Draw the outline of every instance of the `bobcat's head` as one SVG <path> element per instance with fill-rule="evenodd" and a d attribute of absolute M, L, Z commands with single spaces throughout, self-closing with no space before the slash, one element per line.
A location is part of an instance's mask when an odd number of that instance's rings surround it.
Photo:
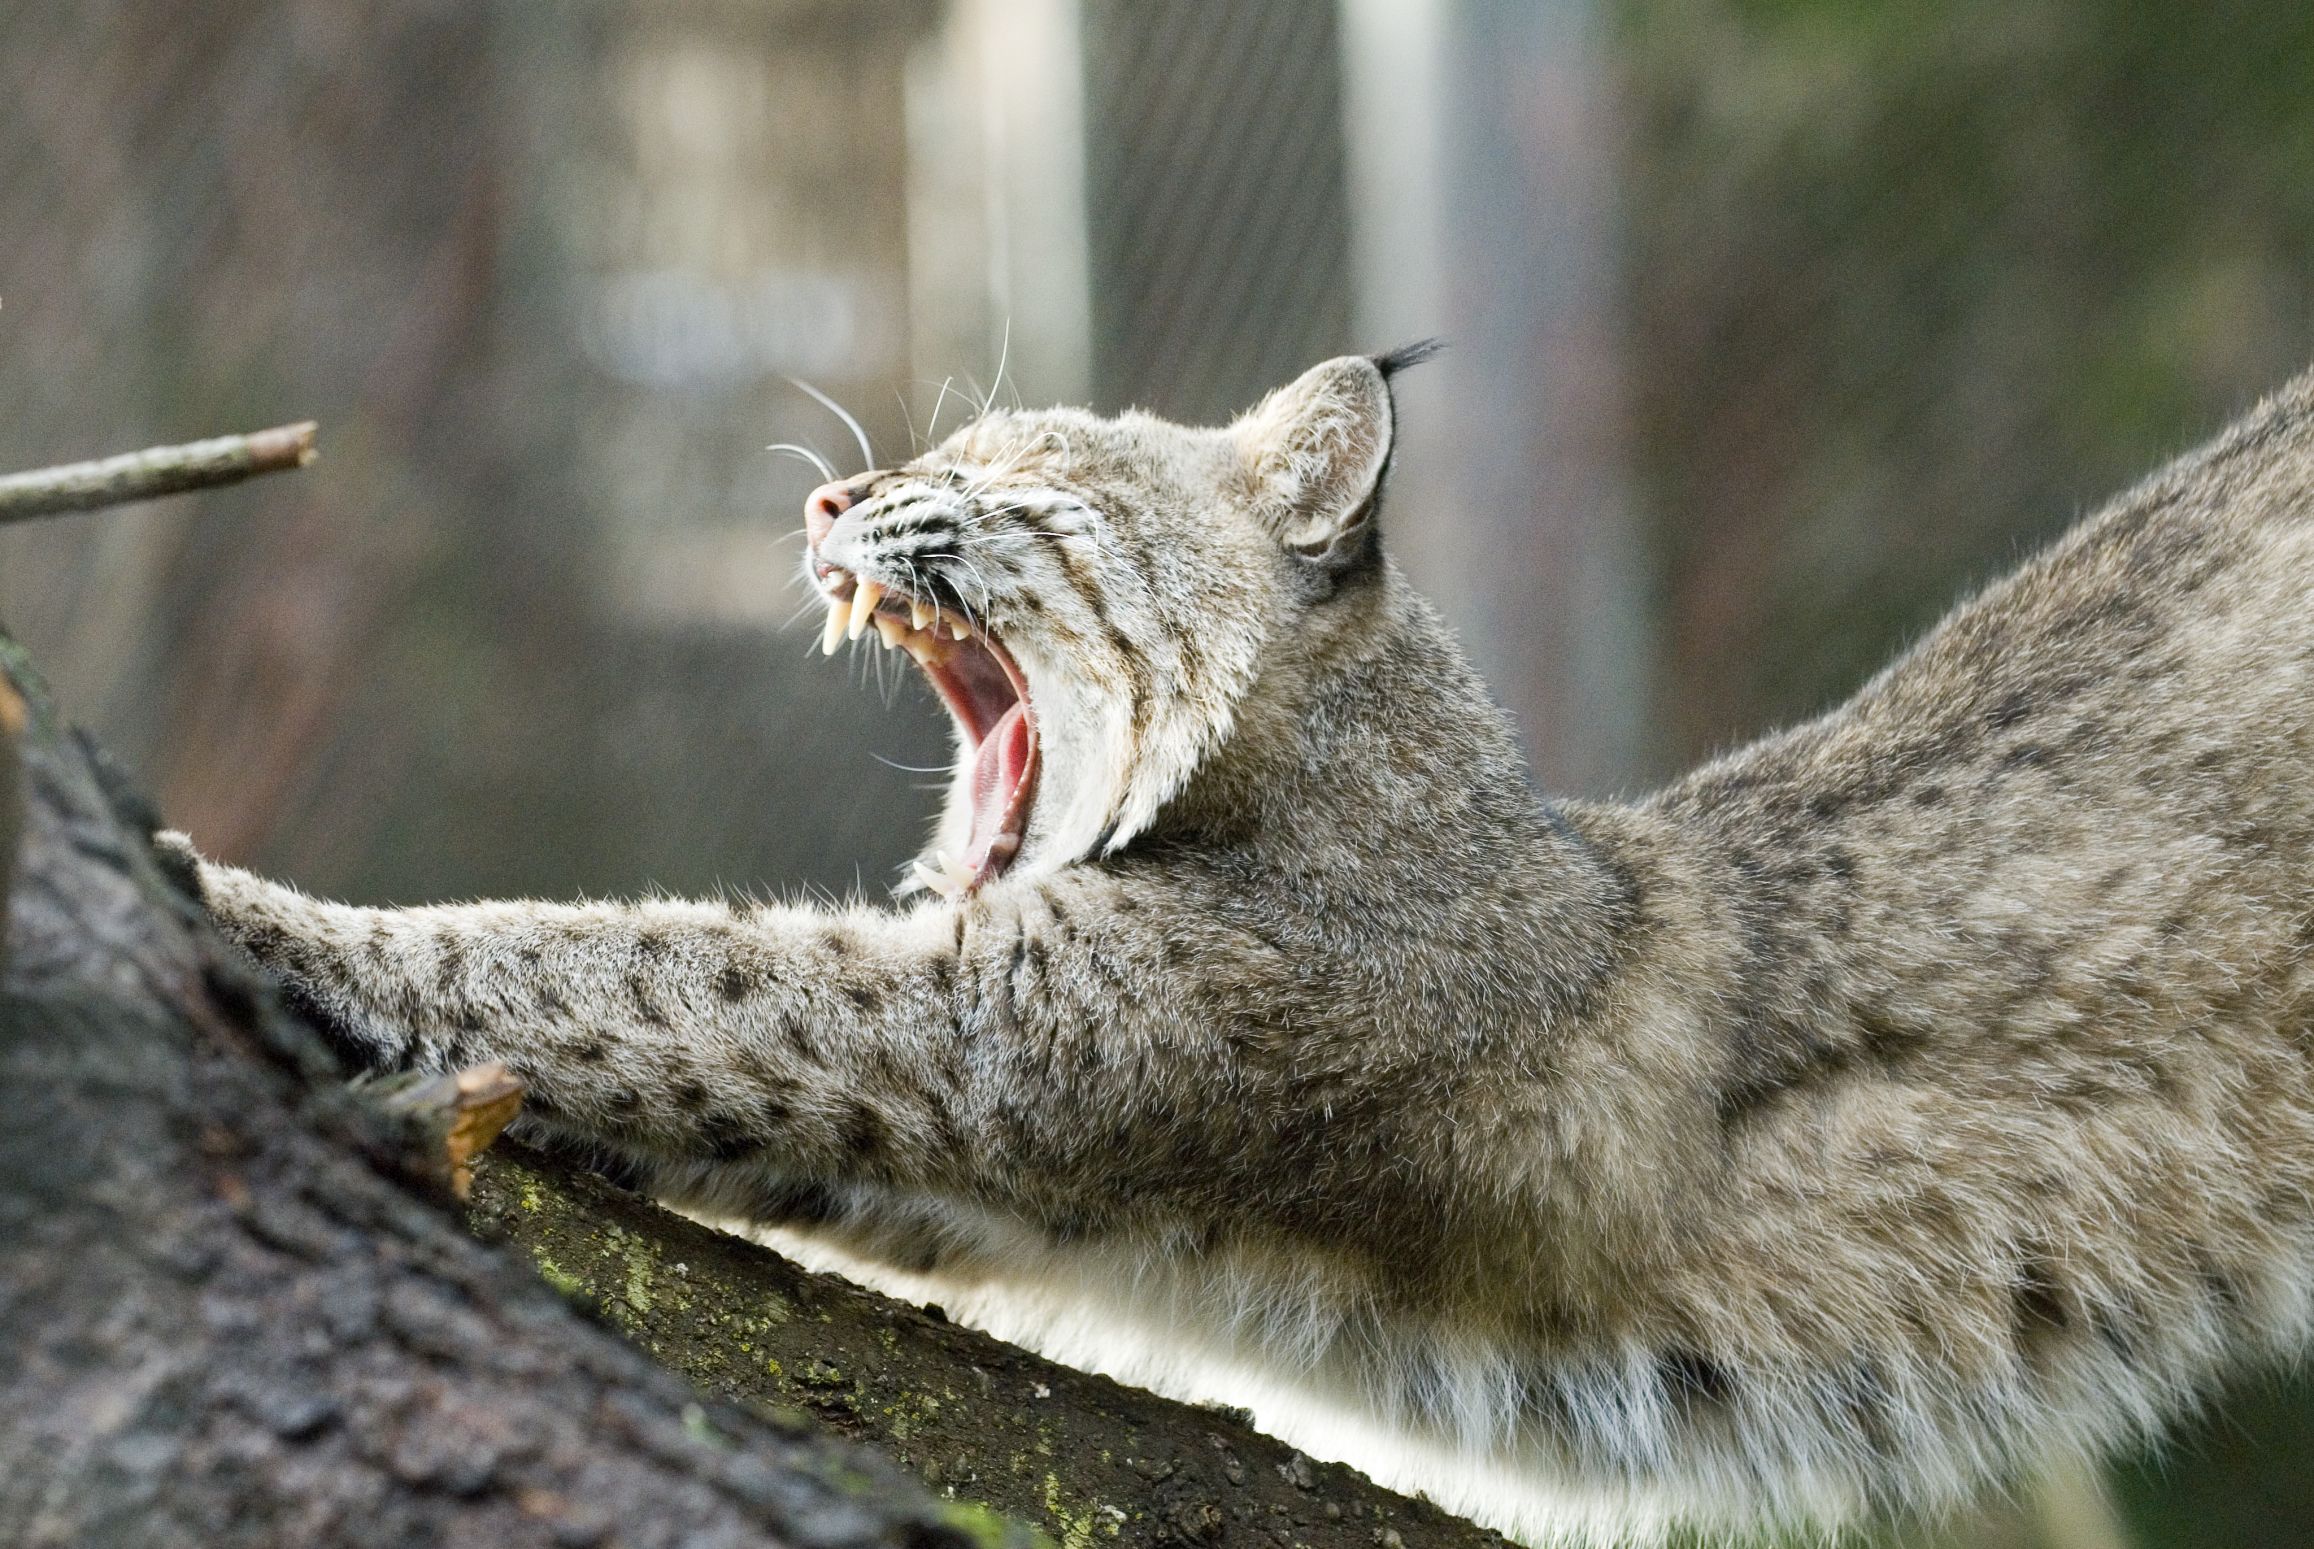
<path fill-rule="evenodd" d="M 1042 871 L 1122 847 L 1151 823 L 1267 687 L 1285 694 L 1345 633 L 1344 601 L 1364 591 L 1381 566 L 1375 511 L 1395 432 L 1389 375 L 1430 353 L 1427 346 L 1379 358 L 1347 356 L 1317 366 L 1224 429 L 1187 428 L 1135 411 L 1110 420 L 1073 410 L 989 413 L 906 465 L 824 485 L 807 500 L 807 575 L 827 603 L 825 648 L 865 637 L 906 652 L 922 667 L 954 719 L 960 748 L 939 832 L 917 879 L 942 893 L 970 891 L 1012 866 Z"/>

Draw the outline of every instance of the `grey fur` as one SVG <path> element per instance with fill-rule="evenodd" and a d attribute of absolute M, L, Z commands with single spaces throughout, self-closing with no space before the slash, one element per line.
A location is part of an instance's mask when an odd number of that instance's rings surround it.
<path fill-rule="evenodd" d="M 1253 1396 L 1269 1424 L 1530 1537 L 1645 1535 L 1667 1523 L 1819 1522 L 1945 1503 L 2157 1427 L 2235 1364 L 2304 1347 L 2314 1258 L 2314 383 L 2303 379 L 1970 603 L 1838 711 L 1726 757 L 1636 805 L 1552 804 L 1530 792 L 1507 727 L 1436 617 L 1370 548 L 1393 411 L 1374 362 L 1323 365 L 1225 431 L 1058 412 L 990 415 L 908 468 L 872 477 L 826 556 L 967 611 L 1020 660 L 1044 731 L 1044 779 L 1019 859 L 972 895 L 891 909 L 507 902 L 386 911 L 320 903 L 226 866 L 203 870 L 218 919 L 376 1066 L 506 1060 L 532 1084 L 531 1130 L 597 1148 L 673 1198 L 747 1218 L 812 1222 L 874 1259 L 1096 1314 L 1044 1317 L 1056 1349 L 1102 1355 L 1068 1327 L 1143 1325 L 1208 1366 L 1112 1363 L 1173 1389 Z"/>

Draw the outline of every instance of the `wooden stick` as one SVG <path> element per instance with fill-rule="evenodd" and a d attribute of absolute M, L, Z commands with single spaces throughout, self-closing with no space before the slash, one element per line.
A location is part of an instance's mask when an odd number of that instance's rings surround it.
<path fill-rule="evenodd" d="M 502 1063 L 493 1061 L 430 1077 L 405 1074 L 357 1085 L 355 1090 L 390 1111 L 413 1119 L 428 1135 L 431 1161 L 446 1173 L 456 1199 L 467 1200 L 471 1186 L 473 1158 L 488 1147 L 519 1112 L 527 1087 Z"/>
<path fill-rule="evenodd" d="M 0 523 L 113 506 L 193 490 L 223 486 L 263 474 L 305 467 L 315 460 L 316 423 L 310 421 L 242 435 L 232 435 L 0 477 Z"/>

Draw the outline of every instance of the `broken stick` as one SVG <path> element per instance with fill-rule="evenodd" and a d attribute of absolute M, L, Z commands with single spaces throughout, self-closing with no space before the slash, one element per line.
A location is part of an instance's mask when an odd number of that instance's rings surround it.
<path fill-rule="evenodd" d="M 464 1202 L 470 1191 L 473 1158 L 488 1147 L 520 1111 L 526 1087 L 503 1063 L 493 1061 L 437 1075 L 405 1073 L 359 1084 L 354 1088 L 390 1111 L 414 1121 L 428 1141 L 426 1160 L 446 1177 L 456 1198 Z"/>
<path fill-rule="evenodd" d="M 263 474 L 301 468 L 315 461 L 317 424 L 311 421 L 240 435 L 232 435 L 0 477 L 0 524 L 64 513 L 96 509 L 194 490 L 228 485 Z"/>

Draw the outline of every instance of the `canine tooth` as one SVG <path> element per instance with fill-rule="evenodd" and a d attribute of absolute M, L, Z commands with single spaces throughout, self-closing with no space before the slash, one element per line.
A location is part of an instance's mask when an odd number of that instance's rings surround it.
<path fill-rule="evenodd" d="M 862 577 L 858 582 L 852 601 L 847 634 L 850 639 L 860 639 L 885 590 L 880 584 Z"/>
<path fill-rule="evenodd" d="M 877 613 L 872 620 L 885 648 L 889 649 L 899 646 L 906 632 L 906 626 L 890 615 Z"/>
<path fill-rule="evenodd" d="M 962 888 L 960 884 L 943 870 L 937 871 L 927 866 L 920 858 L 911 862 L 912 870 L 919 881 L 927 888 L 943 897 L 952 899 L 960 895 Z"/>
<path fill-rule="evenodd" d="M 831 598 L 827 602 L 828 612 L 822 640 L 823 655 L 832 655 L 843 639 L 848 621 L 848 608 L 845 602 Z"/>
<path fill-rule="evenodd" d="M 915 630 L 923 630 L 935 617 L 935 611 L 928 605 L 918 600 L 911 599 L 909 604 L 911 625 Z"/>

